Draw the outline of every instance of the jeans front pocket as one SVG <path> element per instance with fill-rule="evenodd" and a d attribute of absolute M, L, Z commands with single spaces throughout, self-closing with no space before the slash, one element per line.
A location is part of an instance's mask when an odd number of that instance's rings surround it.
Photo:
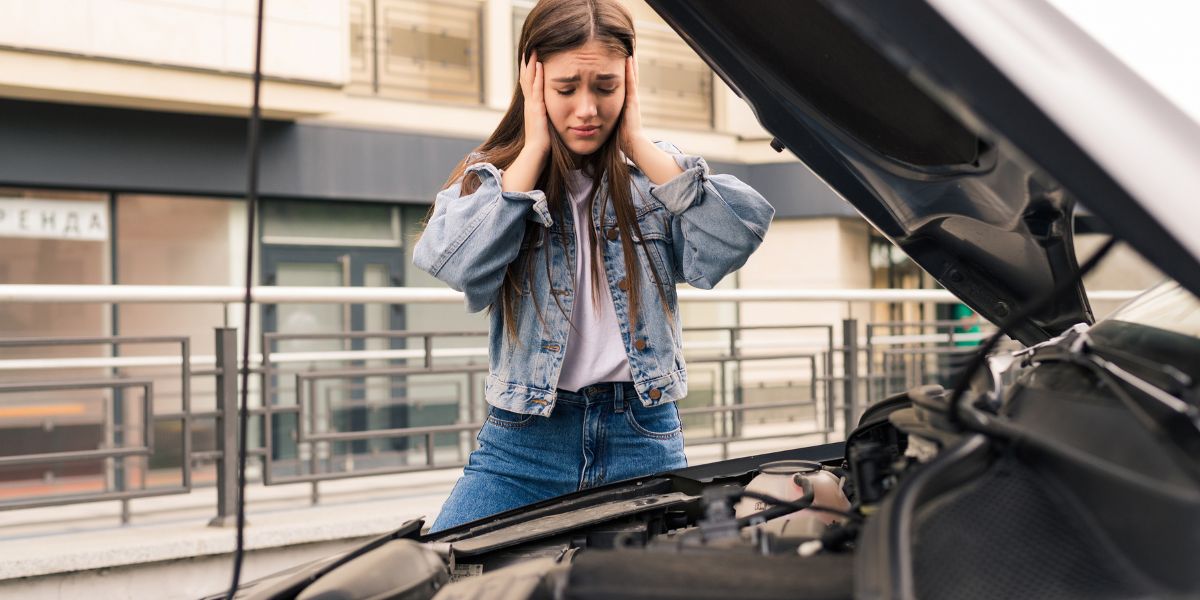
<path fill-rule="evenodd" d="M 532 424 L 536 415 L 517 413 L 502 409 L 493 406 L 489 406 L 489 413 L 487 418 L 487 422 L 493 425 L 509 429 L 522 428 Z"/>
<path fill-rule="evenodd" d="M 624 413 L 631 428 L 640 435 L 649 438 L 659 440 L 669 440 L 681 435 L 682 431 L 682 426 L 677 407 L 675 402 L 667 402 L 654 407 L 646 407 L 637 400 L 632 400 Z"/>

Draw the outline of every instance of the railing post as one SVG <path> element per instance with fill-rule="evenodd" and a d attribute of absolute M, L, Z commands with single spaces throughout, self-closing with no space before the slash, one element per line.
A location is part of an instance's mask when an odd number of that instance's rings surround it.
<path fill-rule="evenodd" d="M 874 401 L 876 397 L 874 388 L 875 380 L 874 359 L 875 361 L 873 340 L 874 336 L 874 327 L 872 323 L 865 324 L 866 341 L 865 350 L 866 363 L 865 378 L 866 376 L 865 393 L 865 401 L 867 405 L 871 405 Z"/>
<path fill-rule="evenodd" d="M 857 357 L 858 353 L 857 332 L 857 319 L 844 319 L 842 323 L 843 357 L 843 371 L 844 413 L 845 423 L 844 436 L 848 438 L 854 427 L 854 421 L 857 404 L 858 369 Z"/>
<path fill-rule="evenodd" d="M 824 354 L 825 386 L 825 403 L 826 407 L 825 416 L 826 422 L 825 426 L 826 430 L 832 432 L 835 427 L 835 401 L 836 385 L 834 379 L 834 371 L 833 364 L 835 356 L 834 331 L 834 327 L 831 325 L 826 327 L 827 341 L 827 346 Z"/>
<path fill-rule="evenodd" d="M 732 398 L 734 406 L 740 406 L 744 404 L 743 376 L 742 369 L 743 365 L 740 355 L 739 344 L 741 329 L 740 325 L 728 329 L 730 344 L 729 349 L 730 355 L 733 360 L 733 381 Z M 743 430 L 743 411 L 734 411 L 729 415 L 731 424 L 733 437 L 741 437 Z"/>
<path fill-rule="evenodd" d="M 214 527 L 226 527 L 235 524 L 238 498 L 238 428 L 239 424 L 238 385 L 237 328 L 216 328 L 216 401 L 218 413 L 216 442 L 220 457 L 217 463 L 217 514 L 208 524 Z"/>

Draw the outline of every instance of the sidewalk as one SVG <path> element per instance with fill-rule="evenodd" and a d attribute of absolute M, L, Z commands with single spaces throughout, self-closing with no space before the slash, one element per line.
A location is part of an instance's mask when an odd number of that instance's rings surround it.
<path fill-rule="evenodd" d="M 216 508 L 216 490 L 204 487 L 189 494 L 131 500 L 131 522 L 122 526 L 118 501 L 0 512 L 0 596 L 67 598 L 85 594 L 92 598 L 180 597 L 194 597 L 220 587 L 229 572 L 230 557 L 235 547 L 235 529 L 207 526 Z M 353 547 L 371 537 L 391 531 L 409 520 L 424 516 L 430 523 L 461 474 L 461 468 L 320 482 L 320 504 L 311 505 L 309 483 L 266 487 L 254 482 L 247 489 L 246 567 L 244 581 Z M 823 442 L 821 435 L 806 434 L 799 422 L 748 426 L 746 434 L 791 433 L 789 438 L 732 443 L 730 458 Z M 695 465 L 722 460 L 720 445 L 688 446 L 689 463 Z"/>
<path fill-rule="evenodd" d="M 119 502 L 108 502 L 0 512 L 0 580 L 232 553 L 235 543 L 234 528 L 208 527 L 207 522 L 215 515 L 216 489 L 209 488 L 182 495 L 131 500 L 131 523 L 121 525 Z M 372 536 L 393 530 L 414 517 L 434 517 L 461 472 L 460 468 L 426 472 L 322 482 L 320 505 L 311 504 L 309 484 L 264 487 L 256 483 L 247 487 L 246 549 L 255 550 Z"/>

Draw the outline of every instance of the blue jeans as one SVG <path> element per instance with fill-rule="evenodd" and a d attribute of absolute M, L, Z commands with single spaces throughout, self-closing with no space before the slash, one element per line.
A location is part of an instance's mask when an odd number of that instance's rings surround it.
<path fill-rule="evenodd" d="M 542 500 L 604 484 L 685 467 L 684 442 L 678 411 L 674 401 L 647 409 L 639 400 L 632 383 L 588 385 L 577 393 L 560 390 L 551 417 L 520 414 L 493 407 L 477 437 L 479 444 L 430 530 L 439 531 Z"/>

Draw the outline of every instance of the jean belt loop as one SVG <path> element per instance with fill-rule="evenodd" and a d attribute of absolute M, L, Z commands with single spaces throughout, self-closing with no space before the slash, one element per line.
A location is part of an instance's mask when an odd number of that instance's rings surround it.
<path fill-rule="evenodd" d="M 614 388 L 614 413 L 618 414 L 623 413 L 625 408 L 624 387 L 625 387 L 623 383 L 618 382 L 613 384 Z"/>

